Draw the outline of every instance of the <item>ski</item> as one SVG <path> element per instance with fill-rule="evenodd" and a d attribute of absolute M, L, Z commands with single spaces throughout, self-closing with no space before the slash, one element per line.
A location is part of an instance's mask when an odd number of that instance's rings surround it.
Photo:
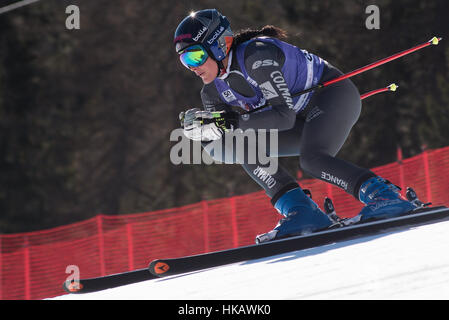
<path fill-rule="evenodd" d="M 149 265 L 148 269 L 153 276 L 158 277 L 162 277 L 186 273 L 234 263 L 263 258 L 294 251 L 312 248 L 337 242 L 393 231 L 410 228 L 415 226 L 449 220 L 449 208 L 442 206 L 431 208 L 421 208 L 406 214 L 393 218 L 370 221 L 361 221 L 357 223 L 317 232 L 311 234 L 286 238 L 267 242 L 220 251 L 177 258 L 161 259 L 153 260 Z"/>
<path fill-rule="evenodd" d="M 125 285 L 153 279 L 157 278 L 148 272 L 148 268 L 139 269 L 127 272 L 114 274 L 101 277 L 90 278 L 77 281 L 65 281 L 63 284 L 63 289 L 68 293 L 87 293 L 94 292 L 117 287 Z"/>

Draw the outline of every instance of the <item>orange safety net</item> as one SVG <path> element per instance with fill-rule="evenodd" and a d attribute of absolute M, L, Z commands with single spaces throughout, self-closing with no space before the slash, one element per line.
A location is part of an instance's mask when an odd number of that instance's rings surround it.
<path fill-rule="evenodd" d="M 0 299 L 40 299 L 57 296 L 63 294 L 62 285 L 69 275 L 66 271 L 67 266 L 74 265 L 79 268 L 81 278 L 88 278 L 123 272 L 146 267 L 151 260 L 157 258 L 165 258 L 196 254 L 252 244 L 256 235 L 272 229 L 281 217 L 274 209 L 264 191 L 254 193 L 197 203 L 181 207 L 145 213 L 114 216 L 100 215 L 85 221 L 42 231 L 7 235 L 0 235 Z M 401 187 L 403 194 L 407 186 L 413 187 L 423 202 L 433 202 L 433 205 L 449 205 L 449 147 L 436 150 L 429 150 L 417 156 L 372 169 L 374 172 Z M 338 214 L 342 217 L 352 217 L 360 211 L 362 204 L 340 189 L 319 180 L 309 179 L 299 181 L 301 186 L 310 190 L 316 203 L 322 204 L 326 196 L 332 198 Z"/>

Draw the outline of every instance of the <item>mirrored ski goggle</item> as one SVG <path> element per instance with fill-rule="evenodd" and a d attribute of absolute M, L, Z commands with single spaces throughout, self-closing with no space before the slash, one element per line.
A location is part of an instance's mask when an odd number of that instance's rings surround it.
<path fill-rule="evenodd" d="M 200 45 L 195 45 L 185 49 L 185 50 L 180 53 L 180 59 L 183 65 L 188 68 L 201 66 L 205 63 L 208 57 L 208 55 L 205 49 Z"/>

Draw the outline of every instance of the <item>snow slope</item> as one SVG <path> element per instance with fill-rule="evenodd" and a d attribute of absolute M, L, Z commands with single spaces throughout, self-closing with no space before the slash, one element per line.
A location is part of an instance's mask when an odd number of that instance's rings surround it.
<path fill-rule="evenodd" d="M 311 249 L 292 252 L 262 259 L 229 265 L 193 273 L 152 280 L 89 294 L 63 295 L 54 299 L 110 299 L 201 300 L 282 299 L 440 299 L 449 299 L 449 221 L 420 226 L 410 229 L 333 244 Z"/>

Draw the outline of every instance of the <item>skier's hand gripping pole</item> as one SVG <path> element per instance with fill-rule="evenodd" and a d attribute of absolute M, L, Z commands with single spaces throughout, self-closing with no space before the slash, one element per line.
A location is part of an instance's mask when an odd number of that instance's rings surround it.
<path fill-rule="evenodd" d="M 181 112 L 179 116 L 181 123 L 181 125 L 184 129 L 185 136 L 192 140 L 199 141 L 211 141 L 220 139 L 225 132 L 232 130 L 236 127 L 238 119 L 237 113 L 231 112 L 219 111 L 213 112 L 201 110 L 197 108 L 192 108 L 185 112 Z"/>

